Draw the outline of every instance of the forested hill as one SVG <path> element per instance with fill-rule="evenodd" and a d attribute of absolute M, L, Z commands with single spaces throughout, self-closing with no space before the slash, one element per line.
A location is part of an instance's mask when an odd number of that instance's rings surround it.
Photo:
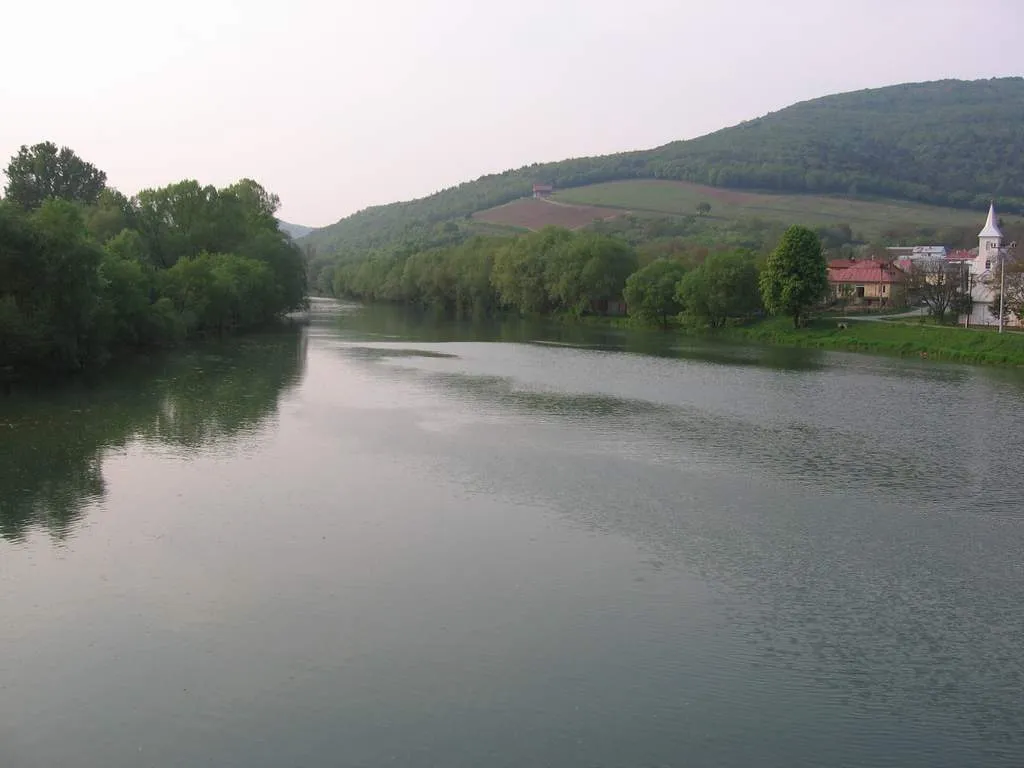
<path fill-rule="evenodd" d="M 308 235 L 303 241 L 326 253 L 363 250 L 413 239 L 439 222 L 458 218 L 529 194 L 533 183 L 552 183 L 561 188 L 632 178 L 675 179 L 732 188 L 906 199 L 944 205 L 982 207 L 994 196 L 1003 208 L 1024 206 L 1024 77 L 971 81 L 950 80 L 893 86 L 822 97 L 693 140 L 674 142 L 655 149 L 534 165 L 483 177 L 418 200 L 369 208 Z"/>
<path fill-rule="evenodd" d="M 296 224 L 277 219 L 278 228 L 294 240 L 298 240 L 314 231 L 314 227 Z"/>

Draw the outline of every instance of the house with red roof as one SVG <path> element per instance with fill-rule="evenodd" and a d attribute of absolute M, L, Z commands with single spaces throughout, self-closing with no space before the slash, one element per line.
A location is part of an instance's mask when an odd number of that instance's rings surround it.
<path fill-rule="evenodd" d="M 533 191 L 533 198 L 542 199 L 550 197 L 553 193 L 554 189 L 553 185 L 549 184 L 534 184 L 532 189 Z"/>
<path fill-rule="evenodd" d="M 860 260 L 838 259 L 828 263 L 828 279 L 834 298 L 849 300 L 855 303 L 878 306 L 900 306 L 906 303 L 908 274 L 893 262 L 872 259 Z"/>

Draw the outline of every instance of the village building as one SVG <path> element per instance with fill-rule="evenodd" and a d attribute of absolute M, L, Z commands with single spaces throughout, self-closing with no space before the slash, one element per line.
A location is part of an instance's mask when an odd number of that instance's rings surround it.
<path fill-rule="evenodd" d="M 979 235 L 978 248 L 966 250 L 948 250 L 943 246 L 903 246 L 886 248 L 885 257 L 860 260 L 852 259 L 836 259 L 828 263 L 828 279 L 833 298 L 865 306 L 899 306 L 906 303 L 911 272 L 930 262 L 943 262 L 954 267 L 963 288 L 971 297 L 971 312 L 960 316 L 961 325 L 998 326 L 998 310 L 991 309 L 999 296 L 1000 260 L 1010 257 L 1005 248 L 993 203 Z M 1022 326 L 1022 320 L 1011 313 L 1004 319 L 1004 325 Z"/>
<path fill-rule="evenodd" d="M 918 261 L 932 259 L 943 259 L 947 257 L 947 250 L 945 246 L 939 245 L 918 245 L 916 246 L 906 246 L 890 247 L 886 248 L 887 255 L 894 261 L 899 260 L 903 260 Z"/>
<path fill-rule="evenodd" d="M 965 265 L 967 271 L 965 277 L 972 302 L 970 313 L 961 316 L 960 321 L 966 325 L 998 325 L 998 312 L 991 309 L 992 303 L 998 299 L 1000 272 L 1000 260 L 1007 257 L 1003 241 L 1003 234 L 999 227 L 993 203 L 991 204 L 985 223 L 979 234 L 979 248 L 968 251 L 955 251 L 947 256 L 947 262 Z M 1005 325 L 1018 326 L 1022 323 L 1020 319 L 1011 314 L 1004 321 Z"/>
<path fill-rule="evenodd" d="M 906 303 L 908 276 L 905 270 L 892 261 L 871 259 L 859 260 L 839 259 L 828 263 L 828 281 L 834 298 L 860 305 L 881 307 L 888 306 L 902 306 Z"/>
<path fill-rule="evenodd" d="M 550 197 L 553 193 L 554 189 L 553 185 L 549 184 L 534 184 L 532 189 L 533 191 L 533 197 L 537 199 L 542 199 Z"/>

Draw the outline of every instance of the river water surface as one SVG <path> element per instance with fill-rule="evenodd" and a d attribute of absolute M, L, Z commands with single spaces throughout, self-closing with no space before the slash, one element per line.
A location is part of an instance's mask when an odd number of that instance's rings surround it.
<path fill-rule="evenodd" d="M 387 308 L 338 307 L 305 328 L 230 342 L 132 366 L 58 391 L 15 394 L 0 401 L 0 761 L 2 768 L 169 766 L 447 766 L 758 766 L 1021 767 L 1024 749 L 1024 376 L 1014 372 L 814 351 L 687 344 L 672 336 L 592 329 L 440 322 Z"/>

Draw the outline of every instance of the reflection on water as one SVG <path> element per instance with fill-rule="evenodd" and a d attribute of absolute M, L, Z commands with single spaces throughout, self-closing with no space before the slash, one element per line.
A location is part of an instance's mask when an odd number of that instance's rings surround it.
<path fill-rule="evenodd" d="M 1023 764 L 1024 603 L 1024 475 L 1024 379 L 1020 373 L 817 351 L 704 343 L 664 334 L 527 321 L 452 321 L 389 307 L 349 308 L 290 334 L 240 340 L 109 375 L 92 386 L 0 402 L 0 575 L 18 588 L 0 591 L 0 766 L 137 765 L 540 765 L 870 766 L 874 768 L 1016 768 Z"/>
<path fill-rule="evenodd" d="M 753 347 L 690 339 L 681 344 L 678 336 L 654 330 L 617 328 L 599 324 L 564 323 L 541 319 L 513 318 L 483 318 L 455 320 L 443 314 L 402 307 L 376 305 L 367 307 L 351 308 L 326 322 L 327 327 L 339 330 L 347 336 L 383 342 L 396 341 L 435 343 L 468 342 L 531 343 L 554 347 L 558 346 L 595 351 L 616 351 L 667 358 L 681 358 L 727 365 L 745 365 L 794 370 L 814 370 L 824 366 L 824 353 L 817 350 L 780 347 Z"/>
<path fill-rule="evenodd" d="M 510 354 L 461 343 L 410 349 L 402 343 L 368 345 L 358 336 L 338 349 L 343 356 L 378 366 L 375 375 L 412 381 L 448 396 L 460 411 L 492 415 L 489 419 L 459 426 L 445 445 L 433 430 L 430 452 L 455 455 L 476 491 L 550 504 L 583 527 L 628 535 L 656 555 L 658 561 L 693 570 L 730 590 L 732 627 L 758 649 L 759 664 L 806 678 L 895 717 L 928 710 L 969 724 L 986 740 L 1017 745 L 1024 734 L 1024 711 L 1011 691 L 1024 690 L 1023 613 L 1012 608 L 1024 595 L 1019 556 L 1024 525 L 1023 487 L 1016 466 L 1024 451 L 1021 374 L 811 351 L 689 345 L 663 346 L 647 357 L 600 354 L 605 350 L 632 351 L 629 344 L 539 345 L 539 352 Z M 719 375 L 705 365 L 679 367 L 678 360 L 725 367 Z M 430 360 L 433 349 L 445 349 L 448 360 Z M 1000 450 L 992 450 L 987 436 L 997 434 Z M 459 443 L 475 446 L 472 455 L 459 450 Z"/>
<path fill-rule="evenodd" d="M 1024 663 L 1014 638 L 1024 637 L 1024 620 L 1005 614 L 1022 584 L 1013 572 L 1024 508 L 1006 497 L 1006 480 L 1023 448 L 1019 434 L 1009 443 L 1010 452 L 973 469 L 960 462 L 956 441 L 923 445 L 911 453 L 854 431 L 791 422 L 762 425 L 738 415 L 710 415 L 698 409 L 608 396 L 522 390 L 511 378 L 428 373 L 426 378 L 459 400 L 504 413 L 518 412 L 587 431 L 592 441 L 567 444 L 557 463 L 532 460 L 526 448 L 505 471 L 491 462 L 479 473 L 491 483 L 518 485 L 516 495 L 545 493 L 564 498 L 559 510 L 587 527 L 624 533 L 659 555 L 660 561 L 689 565 L 746 598 L 748 605 L 731 613 L 735 628 L 757 645 L 764 664 L 815 677 L 824 685 L 897 713 L 912 709 L 934 709 L 969 718 L 989 738 L 1014 741 L 1024 733 L 1024 714 L 1008 690 L 1024 690 Z M 949 551 L 954 541 L 971 542 L 970 552 Z M 962 517 L 965 505 L 985 522 Z M 992 498 L 978 498 L 971 490 L 988 488 Z M 960 582 L 951 593 L 947 577 Z M 633 462 L 624 473 L 621 458 Z"/>
<path fill-rule="evenodd" d="M 292 329 L 266 336 L 230 341 L 171 355 L 158 361 L 128 366 L 89 382 L 81 382 L 40 395 L 21 394 L 0 399 L 0 538 L 21 539 L 33 525 L 46 529 L 59 539 L 65 536 L 88 506 L 102 499 L 104 492 L 103 457 L 137 439 L 176 446 L 186 455 L 201 450 L 221 450 L 257 431 L 274 415 L 281 394 L 301 379 L 305 358 L 305 338 L 298 330 Z"/>

